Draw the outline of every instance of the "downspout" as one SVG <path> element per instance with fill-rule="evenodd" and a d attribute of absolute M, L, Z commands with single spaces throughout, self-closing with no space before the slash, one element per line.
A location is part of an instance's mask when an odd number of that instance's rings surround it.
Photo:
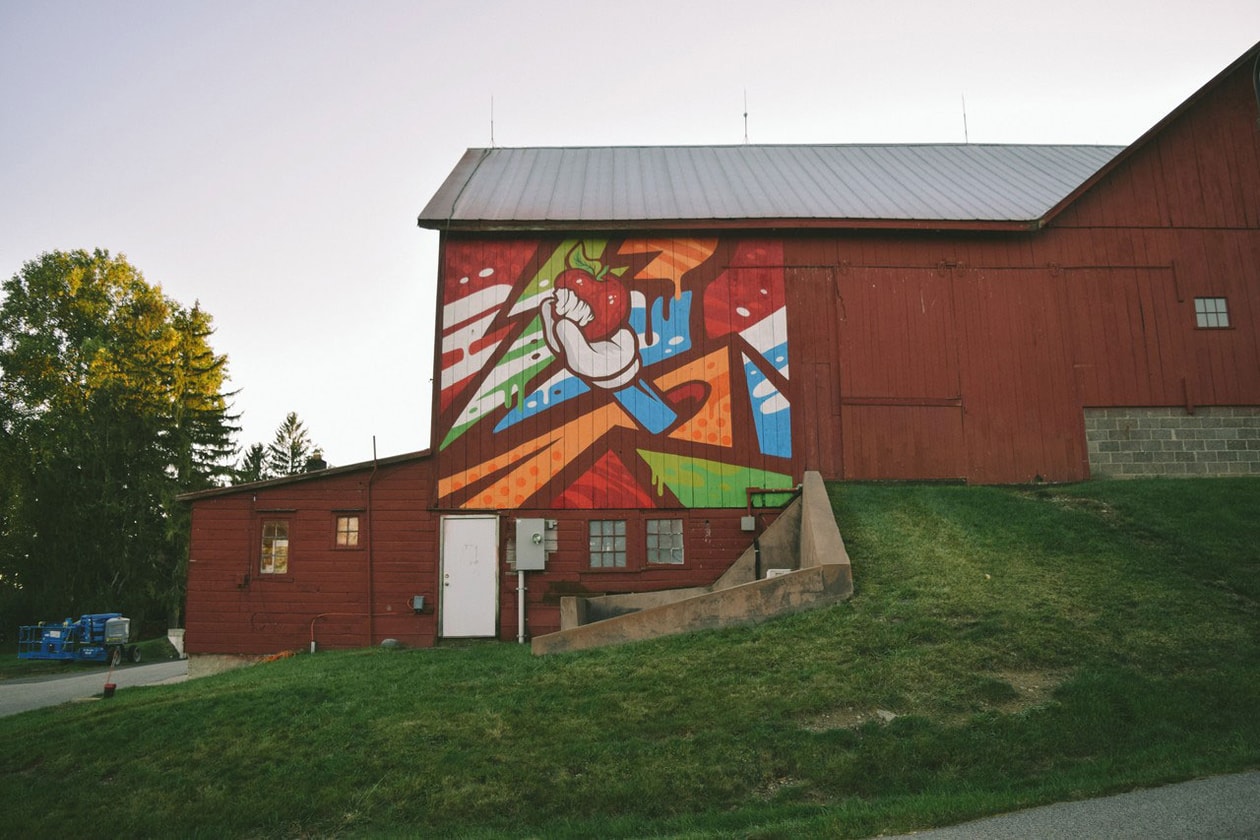
<path fill-rule="evenodd" d="M 368 601 L 367 605 L 368 619 L 368 647 L 373 647 L 375 638 L 374 623 L 375 612 L 374 607 L 374 534 L 373 511 L 373 484 L 377 474 L 378 465 L 377 459 L 376 436 L 372 435 L 373 467 L 367 483 L 367 524 L 367 558 L 368 580 Z M 312 646 L 313 642 L 313 625 L 312 627 Z"/>

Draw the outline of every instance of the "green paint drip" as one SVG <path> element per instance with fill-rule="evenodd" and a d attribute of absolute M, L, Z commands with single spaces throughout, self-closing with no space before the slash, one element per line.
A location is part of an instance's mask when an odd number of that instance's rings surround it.
<path fill-rule="evenodd" d="M 511 349 L 503 356 L 487 379 L 496 383 L 487 388 L 484 381 L 481 389 L 474 395 L 448 433 L 438 449 L 443 450 L 475 424 L 500 407 L 511 407 L 516 400 L 522 399 L 530 380 L 553 360 L 553 356 L 546 347 L 539 316 L 536 316 Z M 530 357 L 537 353 L 540 357 L 534 361 Z"/>
<path fill-rule="evenodd" d="M 688 508 L 744 508 L 747 503 L 745 487 L 791 487 L 791 476 L 781 473 L 702 459 L 641 450 L 637 453 L 652 469 L 652 482 L 660 496 L 666 487 Z"/>

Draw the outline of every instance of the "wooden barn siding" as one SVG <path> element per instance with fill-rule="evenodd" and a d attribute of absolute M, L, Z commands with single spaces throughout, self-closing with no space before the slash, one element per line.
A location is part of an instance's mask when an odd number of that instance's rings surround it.
<path fill-rule="evenodd" d="M 515 511 L 501 520 L 500 624 L 499 635 L 504 641 L 517 639 L 519 613 L 516 574 L 502 561 L 517 518 L 558 519 L 557 550 L 549 555 L 545 572 L 526 572 L 526 635 L 530 637 L 560 630 L 560 598 L 569 595 L 608 595 L 710 585 L 753 543 L 754 534 L 740 530 L 744 510 L 715 509 L 711 510 L 613 510 L 576 513 L 551 510 Z M 589 565 L 588 524 L 589 519 L 626 519 L 631 539 L 627 570 L 591 569 Z M 680 518 L 684 520 L 684 564 L 680 566 L 649 566 L 642 560 L 645 555 L 643 540 L 645 519 Z M 759 533 L 776 519 L 777 509 L 758 509 Z"/>
<path fill-rule="evenodd" d="M 381 468 L 373 481 L 370 523 L 367 507 L 370 470 L 193 501 L 192 547 L 189 567 L 186 642 L 189 653 L 234 653 L 261 654 L 309 646 L 312 620 L 316 618 L 316 637 L 320 647 L 351 647 L 368 645 L 369 544 L 372 557 L 372 642 L 391 636 L 413 645 L 432 645 L 436 628 L 432 611 L 416 617 L 409 606 L 412 594 L 426 594 L 431 603 L 436 595 L 436 518 L 426 510 L 432 494 L 431 468 L 426 461 Z M 281 576 L 259 575 L 260 520 L 283 517 L 290 521 L 289 574 Z M 333 524 L 336 511 L 357 512 L 361 517 L 361 549 L 349 550 L 333 548 Z"/>
<path fill-rule="evenodd" d="M 790 313 L 794 370 L 834 368 L 842 416 L 830 420 L 831 435 L 841 450 L 839 460 L 820 443 L 807 444 L 797 467 L 822 468 L 825 475 L 852 479 L 963 478 L 980 484 L 1088 478 L 1082 411 L 1087 406 L 1260 405 L 1260 161 L 1255 99 L 1245 72 L 1240 72 L 1203 97 L 1146 142 L 1042 231 L 1010 234 L 855 234 L 800 236 L 785 241 L 789 285 L 788 300 L 816 310 Z M 808 443 L 828 435 L 809 426 L 832 416 L 835 395 L 794 374 L 800 425 Z M 1233 330 L 1200 330 L 1195 327 L 1194 297 L 1227 297 Z M 816 309 L 833 299 L 834 316 Z"/>

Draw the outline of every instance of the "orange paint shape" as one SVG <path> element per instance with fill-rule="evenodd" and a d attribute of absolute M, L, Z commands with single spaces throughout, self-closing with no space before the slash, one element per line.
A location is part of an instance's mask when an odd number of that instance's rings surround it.
<path fill-rule="evenodd" d="M 730 436 L 718 436 L 710 429 L 728 426 L 731 415 L 731 390 L 727 349 L 720 349 L 656 379 L 655 384 L 664 392 L 684 383 L 698 380 L 707 382 L 711 389 L 705 403 L 694 416 L 684 422 L 670 434 L 671 438 L 686 441 L 708 442 L 728 447 L 732 445 Z"/>
<path fill-rule="evenodd" d="M 637 428 L 617 403 L 610 403 L 561 426 L 552 428 L 542 435 L 516 447 L 508 453 L 496 455 L 494 463 L 515 465 L 509 472 L 483 491 L 480 497 L 466 501 L 462 507 L 491 506 L 497 497 L 501 507 L 508 507 L 503 501 L 514 498 L 514 508 L 525 500 L 525 494 L 513 493 L 511 488 L 532 486 L 537 490 L 548 483 L 574 460 L 587 451 L 595 440 L 614 428 Z M 487 465 L 476 465 L 440 479 L 438 485 L 438 499 L 444 499 L 472 481 L 472 476 L 479 475 Z"/>
<path fill-rule="evenodd" d="M 638 273 L 635 279 L 668 279 L 674 282 L 677 296 L 680 292 L 680 281 L 683 274 L 707 260 L 716 251 L 717 239 L 644 239 L 625 241 L 618 252 L 623 255 L 659 252 L 659 254 Z"/>

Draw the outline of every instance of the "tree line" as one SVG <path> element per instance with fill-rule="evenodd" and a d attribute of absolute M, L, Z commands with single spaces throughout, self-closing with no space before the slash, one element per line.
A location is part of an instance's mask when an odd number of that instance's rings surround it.
<path fill-rule="evenodd" d="M 320 453 L 296 412 L 287 414 L 269 445 L 237 446 L 239 416 L 232 411 L 233 392 L 227 391 L 228 357 L 212 348 L 213 318 L 195 302 L 190 308 L 166 296 L 122 256 L 82 250 L 42 254 L 4 283 L 0 315 L 0 619 L 11 633 L 17 623 L 117 610 L 139 622 L 179 626 L 183 608 L 190 513 L 180 494 L 301 472 Z"/>

